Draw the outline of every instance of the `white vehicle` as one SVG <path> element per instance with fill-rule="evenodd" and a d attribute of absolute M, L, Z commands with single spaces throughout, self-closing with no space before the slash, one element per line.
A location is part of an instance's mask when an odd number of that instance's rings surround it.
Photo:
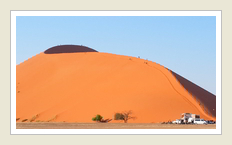
<path fill-rule="evenodd" d="M 181 120 L 179 119 L 175 119 L 177 120 L 171 122 L 174 124 L 180 124 L 181 122 Z"/>
<path fill-rule="evenodd" d="M 196 118 L 194 121 L 194 124 L 207 124 L 207 122 L 203 119 Z"/>
<path fill-rule="evenodd" d="M 190 124 L 194 123 L 194 120 L 198 118 L 199 119 L 200 119 L 200 115 L 188 113 L 182 113 L 181 115 L 181 119 L 184 121 L 181 123 L 186 124 Z"/>
<path fill-rule="evenodd" d="M 194 120 L 197 118 L 189 118 L 188 121 L 188 123 L 194 123 Z"/>

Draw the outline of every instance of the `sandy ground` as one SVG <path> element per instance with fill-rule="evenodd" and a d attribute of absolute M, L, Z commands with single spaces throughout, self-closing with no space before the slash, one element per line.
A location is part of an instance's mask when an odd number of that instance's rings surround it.
<path fill-rule="evenodd" d="M 200 125 L 190 125 L 180 124 L 169 124 L 149 123 L 46 123 L 40 122 L 42 123 L 36 123 L 32 122 L 34 123 L 16 123 L 16 129 L 216 129 L 216 124 Z"/>

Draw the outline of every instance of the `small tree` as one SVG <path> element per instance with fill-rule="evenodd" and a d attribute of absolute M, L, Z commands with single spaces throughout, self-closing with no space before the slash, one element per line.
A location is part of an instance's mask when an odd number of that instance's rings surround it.
<path fill-rule="evenodd" d="M 136 117 L 130 115 L 134 114 L 133 113 L 131 110 L 129 111 L 125 111 L 121 113 L 115 113 L 114 120 L 123 120 L 125 124 L 126 123 L 127 123 L 129 119 L 136 119 Z"/>
<path fill-rule="evenodd" d="M 101 115 L 97 114 L 96 116 L 91 119 L 94 121 L 101 122 L 101 121 L 103 118 Z"/>

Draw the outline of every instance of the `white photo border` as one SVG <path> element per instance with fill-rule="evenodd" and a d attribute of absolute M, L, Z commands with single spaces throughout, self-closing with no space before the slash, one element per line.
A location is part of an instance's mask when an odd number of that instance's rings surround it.
<path fill-rule="evenodd" d="M 10 66 L 11 72 L 11 97 L 10 102 L 11 106 L 10 110 L 11 114 L 11 127 L 10 125 L 11 134 L 92 134 L 142 134 L 146 135 L 151 134 L 222 134 L 222 112 L 221 79 L 221 63 L 222 57 L 221 59 L 222 44 L 221 40 L 222 36 L 222 15 L 222 11 L 215 10 L 209 11 L 19 11 L 15 10 L 10 12 L 11 17 L 10 21 L 11 29 L 11 40 L 10 44 L 11 50 L 10 55 L 11 53 L 11 68 Z M 16 68 L 16 16 L 216 16 L 216 106 L 217 122 L 216 129 L 16 129 Z"/>

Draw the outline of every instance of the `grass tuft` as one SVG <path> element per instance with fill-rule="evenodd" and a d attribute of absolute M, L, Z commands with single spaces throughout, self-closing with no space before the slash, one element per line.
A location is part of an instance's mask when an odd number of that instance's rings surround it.
<path fill-rule="evenodd" d="M 32 122 L 36 120 L 37 117 L 38 119 L 39 115 L 40 114 L 38 114 L 34 116 L 28 121 Z"/>
<path fill-rule="evenodd" d="M 28 121 L 28 119 L 24 119 L 24 120 L 21 121 L 24 122 Z"/>
<path fill-rule="evenodd" d="M 54 116 L 50 119 L 46 122 L 49 122 L 54 121 L 57 117 L 57 115 Z"/>

